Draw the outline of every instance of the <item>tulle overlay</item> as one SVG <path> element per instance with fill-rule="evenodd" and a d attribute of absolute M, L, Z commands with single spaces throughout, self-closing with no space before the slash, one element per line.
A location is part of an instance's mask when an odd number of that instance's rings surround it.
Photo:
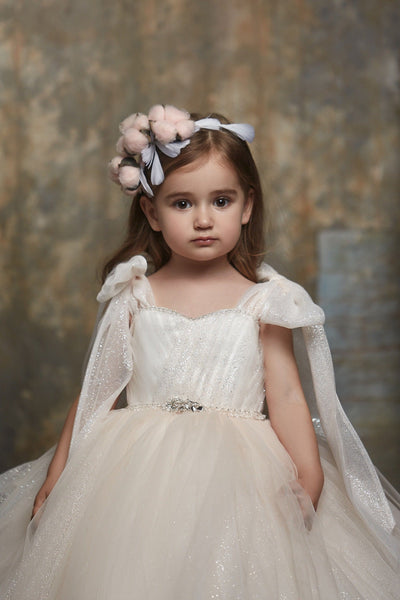
<path fill-rule="evenodd" d="M 6 473 L 0 479 L 3 496 L 0 517 L 1 551 L 0 556 L 0 597 L 9 600 L 284 600 L 392 600 L 400 597 L 400 582 L 395 555 L 381 542 L 354 507 L 328 445 L 321 437 L 320 450 L 326 480 L 316 515 L 307 495 L 297 482 L 295 466 L 262 412 L 264 398 L 261 351 L 258 341 L 258 320 L 243 305 L 194 319 L 154 306 L 128 302 L 135 323 L 130 324 L 129 360 L 134 366 L 127 388 L 127 407 L 109 412 L 103 410 L 94 421 L 82 419 L 82 431 L 62 475 L 40 511 L 30 522 L 33 499 L 44 479 L 53 451 L 33 462 Z M 399 540 L 397 528 L 391 535 L 395 545 Z"/>

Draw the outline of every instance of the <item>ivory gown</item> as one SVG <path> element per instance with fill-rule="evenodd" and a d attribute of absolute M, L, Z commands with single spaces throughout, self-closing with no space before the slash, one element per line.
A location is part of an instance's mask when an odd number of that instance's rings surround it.
<path fill-rule="evenodd" d="M 27 600 L 384 600 L 399 598 L 398 533 L 382 492 L 361 445 L 342 414 L 333 395 L 329 359 L 321 337 L 323 314 L 302 289 L 264 265 L 261 276 L 265 281 L 252 287 L 236 306 L 194 319 L 155 305 L 143 257 L 134 257 L 111 274 L 98 298 L 110 302 L 100 321 L 83 389 L 70 460 L 47 501 L 29 525 L 29 518 L 34 497 L 43 480 L 53 452 L 3 475 L 0 484 L 5 498 L 0 512 L 2 599 Z M 309 499 L 296 482 L 295 466 L 262 412 L 264 407 L 263 358 L 258 336 L 260 322 L 275 323 L 303 331 L 314 375 L 315 395 L 327 439 L 320 437 L 325 483 L 316 516 Z M 109 412 L 110 405 L 126 385 L 128 407 Z M 356 462 L 356 475 L 347 468 L 348 456 Z"/>

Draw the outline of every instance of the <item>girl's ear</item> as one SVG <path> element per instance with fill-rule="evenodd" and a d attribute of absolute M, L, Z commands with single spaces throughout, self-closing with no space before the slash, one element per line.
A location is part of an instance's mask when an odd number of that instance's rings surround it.
<path fill-rule="evenodd" d="M 242 216 L 241 224 L 244 225 L 248 223 L 250 219 L 252 213 L 254 201 L 254 192 L 253 188 L 251 188 L 248 193 L 247 198 L 244 205 Z"/>
<path fill-rule="evenodd" d="M 140 205 L 151 227 L 155 231 L 161 231 L 161 228 L 159 224 L 158 219 L 155 201 L 151 199 L 144 195 L 142 195 L 140 199 Z"/>

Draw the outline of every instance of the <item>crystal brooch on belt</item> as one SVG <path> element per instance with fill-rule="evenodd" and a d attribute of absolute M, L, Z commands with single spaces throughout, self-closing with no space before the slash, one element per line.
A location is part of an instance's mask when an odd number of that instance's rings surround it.
<path fill-rule="evenodd" d="M 177 397 L 172 397 L 165 405 L 165 409 L 171 412 L 181 413 L 185 411 L 190 411 L 195 412 L 200 411 L 204 408 L 202 405 L 196 402 L 192 401 L 188 399 L 184 399 Z"/>

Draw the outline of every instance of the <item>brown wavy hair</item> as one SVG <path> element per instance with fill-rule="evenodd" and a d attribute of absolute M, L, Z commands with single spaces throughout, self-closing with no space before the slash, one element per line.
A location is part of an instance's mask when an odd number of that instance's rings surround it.
<path fill-rule="evenodd" d="M 252 212 L 248 223 L 243 225 L 240 237 L 235 247 L 228 255 L 229 262 L 243 275 L 253 281 L 257 281 L 256 270 L 265 252 L 265 223 L 263 197 L 259 174 L 253 158 L 246 142 L 227 130 L 215 130 L 201 129 L 191 137 L 190 142 L 177 157 L 171 158 L 159 152 L 159 154 L 165 177 L 180 168 L 188 165 L 201 157 L 205 158 L 212 153 L 217 153 L 224 160 L 233 167 L 236 172 L 245 195 L 252 189 L 253 201 Z M 161 233 L 152 230 L 140 205 L 140 198 L 143 192 L 139 192 L 133 199 L 130 209 L 127 234 L 121 246 L 105 264 L 102 273 L 103 282 L 112 269 L 119 263 L 129 260 L 133 255 L 142 254 L 149 258 L 155 271 L 169 260 L 171 253 Z M 218 119 L 222 123 L 231 123 L 222 115 L 214 113 L 206 116 Z M 197 120 L 205 117 L 195 113 L 190 118 Z M 152 186 L 153 194 L 157 195 L 158 186 Z M 146 178 L 150 183 L 150 173 L 145 171 Z"/>

